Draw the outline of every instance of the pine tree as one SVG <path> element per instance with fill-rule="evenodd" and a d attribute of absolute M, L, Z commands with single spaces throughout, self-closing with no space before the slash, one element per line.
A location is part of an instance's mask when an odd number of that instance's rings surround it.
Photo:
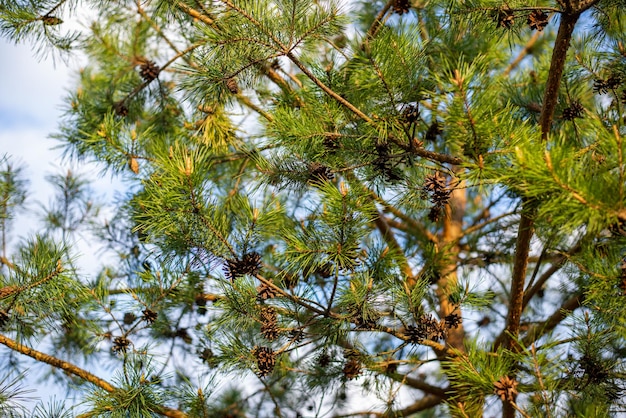
<path fill-rule="evenodd" d="M 211 0 L 83 1 L 95 19 L 81 35 L 64 29 L 79 5 L 70 1 L 0 1 L 0 34 L 18 42 L 27 41 L 52 54 L 84 53 L 89 58 L 55 136 L 70 159 L 98 162 L 104 171 L 127 181 L 127 195 L 113 203 L 115 216 L 102 224 L 86 184 L 73 173 L 51 179 L 60 193 L 41 234 L 7 247 L 9 221 L 25 200 L 24 177 L 6 159 L 1 176 L 0 342 L 12 356 L 2 369 L 0 408 L 17 411 L 22 359 L 29 357 L 53 371 L 49 379 L 72 388 L 82 402 L 37 406 L 36 416 L 130 417 L 483 416 L 608 417 L 625 412 L 626 262 L 626 145 L 626 2 L 622 0 L 417 0 L 359 1 L 307 0 Z M 93 278 L 77 269 L 75 234 L 90 230 L 92 243 L 114 255 Z"/>

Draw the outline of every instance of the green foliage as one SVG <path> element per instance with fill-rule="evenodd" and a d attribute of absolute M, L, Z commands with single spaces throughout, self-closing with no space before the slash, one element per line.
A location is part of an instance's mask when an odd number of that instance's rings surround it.
<path fill-rule="evenodd" d="M 19 209 L 24 207 L 27 194 L 28 182 L 23 173 L 24 168 L 20 166 L 14 166 L 7 157 L 2 158 L 3 168 L 0 172 L 0 194 L 1 198 L 0 207 L 0 227 L 3 239 L 2 244 L 4 249 L 7 243 L 6 239 L 10 230 L 11 224 Z"/>
<path fill-rule="evenodd" d="M 0 262 L 0 342 L 10 350 L 53 367 L 50 377 L 73 388 L 78 403 L 36 405 L 33 416 L 185 417 L 314 416 L 481 416 L 484 410 L 504 416 L 616 416 L 623 410 L 626 271 L 625 152 L 626 65 L 624 1 L 344 1 L 319 0 L 83 1 L 93 17 L 75 47 L 89 58 L 66 102 L 66 112 L 55 135 L 66 158 L 97 163 L 101 171 L 124 179 L 126 192 L 102 210 L 86 180 L 72 171 L 47 178 L 57 194 L 43 209 L 42 233 L 9 245 L 11 222 L 26 202 L 27 184 L 22 169 L 4 158 L 0 179 L 0 232 L 3 244 Z M 63 23 L 79 7 L 72 2 L 0 2 L 0 34 L 17 42 L 28 40 L 44 50 L 70 48 Z M 103 259 L 94 274 L 80 268 L 80 239 Z M 0 408 L 14 406 L 19 395 L 10 383 L 0 399 Z M 5 367 L 6 376 L 25 365 L 14 360 Z"/>

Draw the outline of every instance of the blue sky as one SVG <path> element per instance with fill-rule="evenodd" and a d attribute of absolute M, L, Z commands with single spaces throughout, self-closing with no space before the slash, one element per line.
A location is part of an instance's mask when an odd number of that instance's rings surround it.
<path fill-rule="evenodd" d="M 59 162 L 60 151 L 52 149 L 56 142 L 48 137 L 54 130 L 61 112 L 60 105 L 65 90 L 70 84 L 70 72 L 67 66 L 57 62 L 56 68 L 51 61 L 36 59 L 29 44 L 14 45 L 0 37 L 0 58 L 3 64 L 0 68 L 0 156 L 9 155 L 13 163 L 21 163 L 25 165 L 25 173 L 30 183 L 28 198 L 28 211 L 19 215 L 11 231 L 15 234 L 9 242 L 9 248 L 20 238 L 24 238 L 37 230 L 36 213 L 35 199 L 46 203 L 51 194 L 44 177 L 49 174 L 61 169 Z M 25 396 L 34 397 L 62 396 L 58 391 L 48 385 L 46 389 Z M 30 386 L 33 380 L 37 380 L 39 373 L 34 370 L 28 373 L 26 385 Z M 0 349 L 0 355 L 7 355 L 7 349 Z"/>
<path fill-rule="evenodd" d="M 23 163 L 26 167 L 26 174 L 30 183 L 28 199 L 33 210 L 35 197 L 42 202 L 48 202 L 49 190 L 44 179 L 45 175 L 60 170 L 59 150 L 51 150 L 55 143 L 49 136 L 54 130 L 61 112 L 62 97 L 70 84 L 70 72 L 68 67 L 57 61 L 56 67 L 51 60 L 39 60 L 35 58 L 31 45 L 8 43 L 4 38 L 0 38 L 0 56 L 3 63 L 0 67 L 0 156 L 9 155 L 14 163 Z M 35 227 L 32 212 L 19 217 L 13 231 L 28 231 Z"/>
<path fill-rule="evenodd" d="M 37 202 L 47 204 L 54 193 L 45 180 L 46 175 L 64 173 L 69 169 L 87 174 L 93 179 L 92 188 L 98 196 L 110 201 L 115 189 L 120 189 L 120 181 L 112 181 L 110 177 L 98 178 L 99 170 L 93 165 L 78 166 L 68 161 L 61 161 L 61 149 L 54 149 L 59 143 L 49 136 L 58 129 L 59 119 L 62 115 L 63 99 L 69 90 L 74 89 L 77 78 L 73 76 L 81 64 L 77 58 L 70 60 L 69 66 L 59 60 L 39 59 L 35 56 L 32 46 L 28 43 L 16 45 L 0 38 L 0 97 L 0 157 L 11 156 L 11 161 L 25 166 L 25 174 L 30 183 L 27 199 L 27 210 L 19 213 L 10 231 L 9 249 L 19 241 L 33 235 L 40 229 L 39 216 L 41 209 Z M 40 380 L 41 376 L 49 370 L 46 366 L 40 367 L 36 366 L 29 370 L 24 385 L 29 388 L 37 388 L 37 392 L 25 395 L 31 398 L 25 405 L 30 409 L 40 399 L 47 404 L 49 397 L 64 398 L 66 393 L 51 380 Z M 78 265 L 84 274 L 94 274 L 101 262 L 101 254 L 84 239 L 79 239 L 76 249 L 79 254 Z M 0 346 L 0 362 L 8 354 L 8 350 Z M 45 347 L 35 347 L 45 351 Z"/>
<path fill-rule="evenodd" d="M 89 174 L 94 181 L 93 188 L 98 195 L 109 196 L 113 193 L 111 177 L 98 178 L 99 171 L 97 167 L 85 165 L 81 166 L 61 159 L 62 152 L 57 147 L 60 143 L 49 136 L 58 130 L 60 117 L 63 113 L 63 100 L 69 91 L 75 89 L 77 79 L 75 75 L 81 64 L 80 59 L 76 57 L 70 59 L 67 63 L 49 56 L 45 59 L 38 58 L 35 54 L 32 45 L 28 43 L 13 44 L 0 37 L 0 58 L 3 63 L 0 67 L 0 156 L 9 155 L 13 162 L 25 164 L 25 173 L 30 183 L 29 193 L 27 201 L 31 210 L 18 218 L 13 231 L 20 231 L 19 235 L 24 236 L 37 228 L 34 214 L 35 202 L 47 203 L 52 194 L 50 188 L 45 180 L 45 176 L 50 174 L 65 173 L 67 169 Z"/>

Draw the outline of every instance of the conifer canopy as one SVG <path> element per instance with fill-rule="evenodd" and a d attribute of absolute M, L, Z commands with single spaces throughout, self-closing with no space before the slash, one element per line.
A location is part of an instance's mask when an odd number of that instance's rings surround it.
<path fill-rule="evenodd" d="M 33 46 L 42 59 L 87 57 L 53 138 L 69 160 L 97 163 L 102 173 L 123 179 L 127 192 L 115 201 L 97 203 L 86 179 L 72 172 L 48 178 L 58 197 L 46 207 L 39 235 L 27 238 L 9 227 L 27 200 L 27 178 L 9 155 L 2 159 L 0 182 L 0 232 L 3 244 L 0 260 L 0 415 L 7 416 L 68 417 L 480 417 L 608 417 L 626 413 L 625 351 L 626 317 L 626 1 L 620 0 L 91 0 L 0 0 L 0 37 Z M 25 390 L 54 384 L 72 393 L 65 401 L 24 402 Z M 80 268 L 78 235 L 104 256 L 94 275 Z M 41 383 L 30 377 L 33 370 L 46 376 Z"/>

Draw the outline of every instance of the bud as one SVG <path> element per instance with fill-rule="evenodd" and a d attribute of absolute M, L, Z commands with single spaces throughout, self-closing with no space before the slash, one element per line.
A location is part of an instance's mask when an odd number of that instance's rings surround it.
<path fill-rule="evenodd" d="M 134 174 L 138 174 L 139 172 L 139 165 L 137 159 L 134 157 L 130 157 L 128 163 L 130 169 Z"/>
<path fill-rule="evenodd" d="M 49 26 L 54 26 L 59 25 L 63 23 L 63 20 L 55 16 L 51 16 L 47 15 L 41 18 L 42 21 L 44 25 Z"/>

